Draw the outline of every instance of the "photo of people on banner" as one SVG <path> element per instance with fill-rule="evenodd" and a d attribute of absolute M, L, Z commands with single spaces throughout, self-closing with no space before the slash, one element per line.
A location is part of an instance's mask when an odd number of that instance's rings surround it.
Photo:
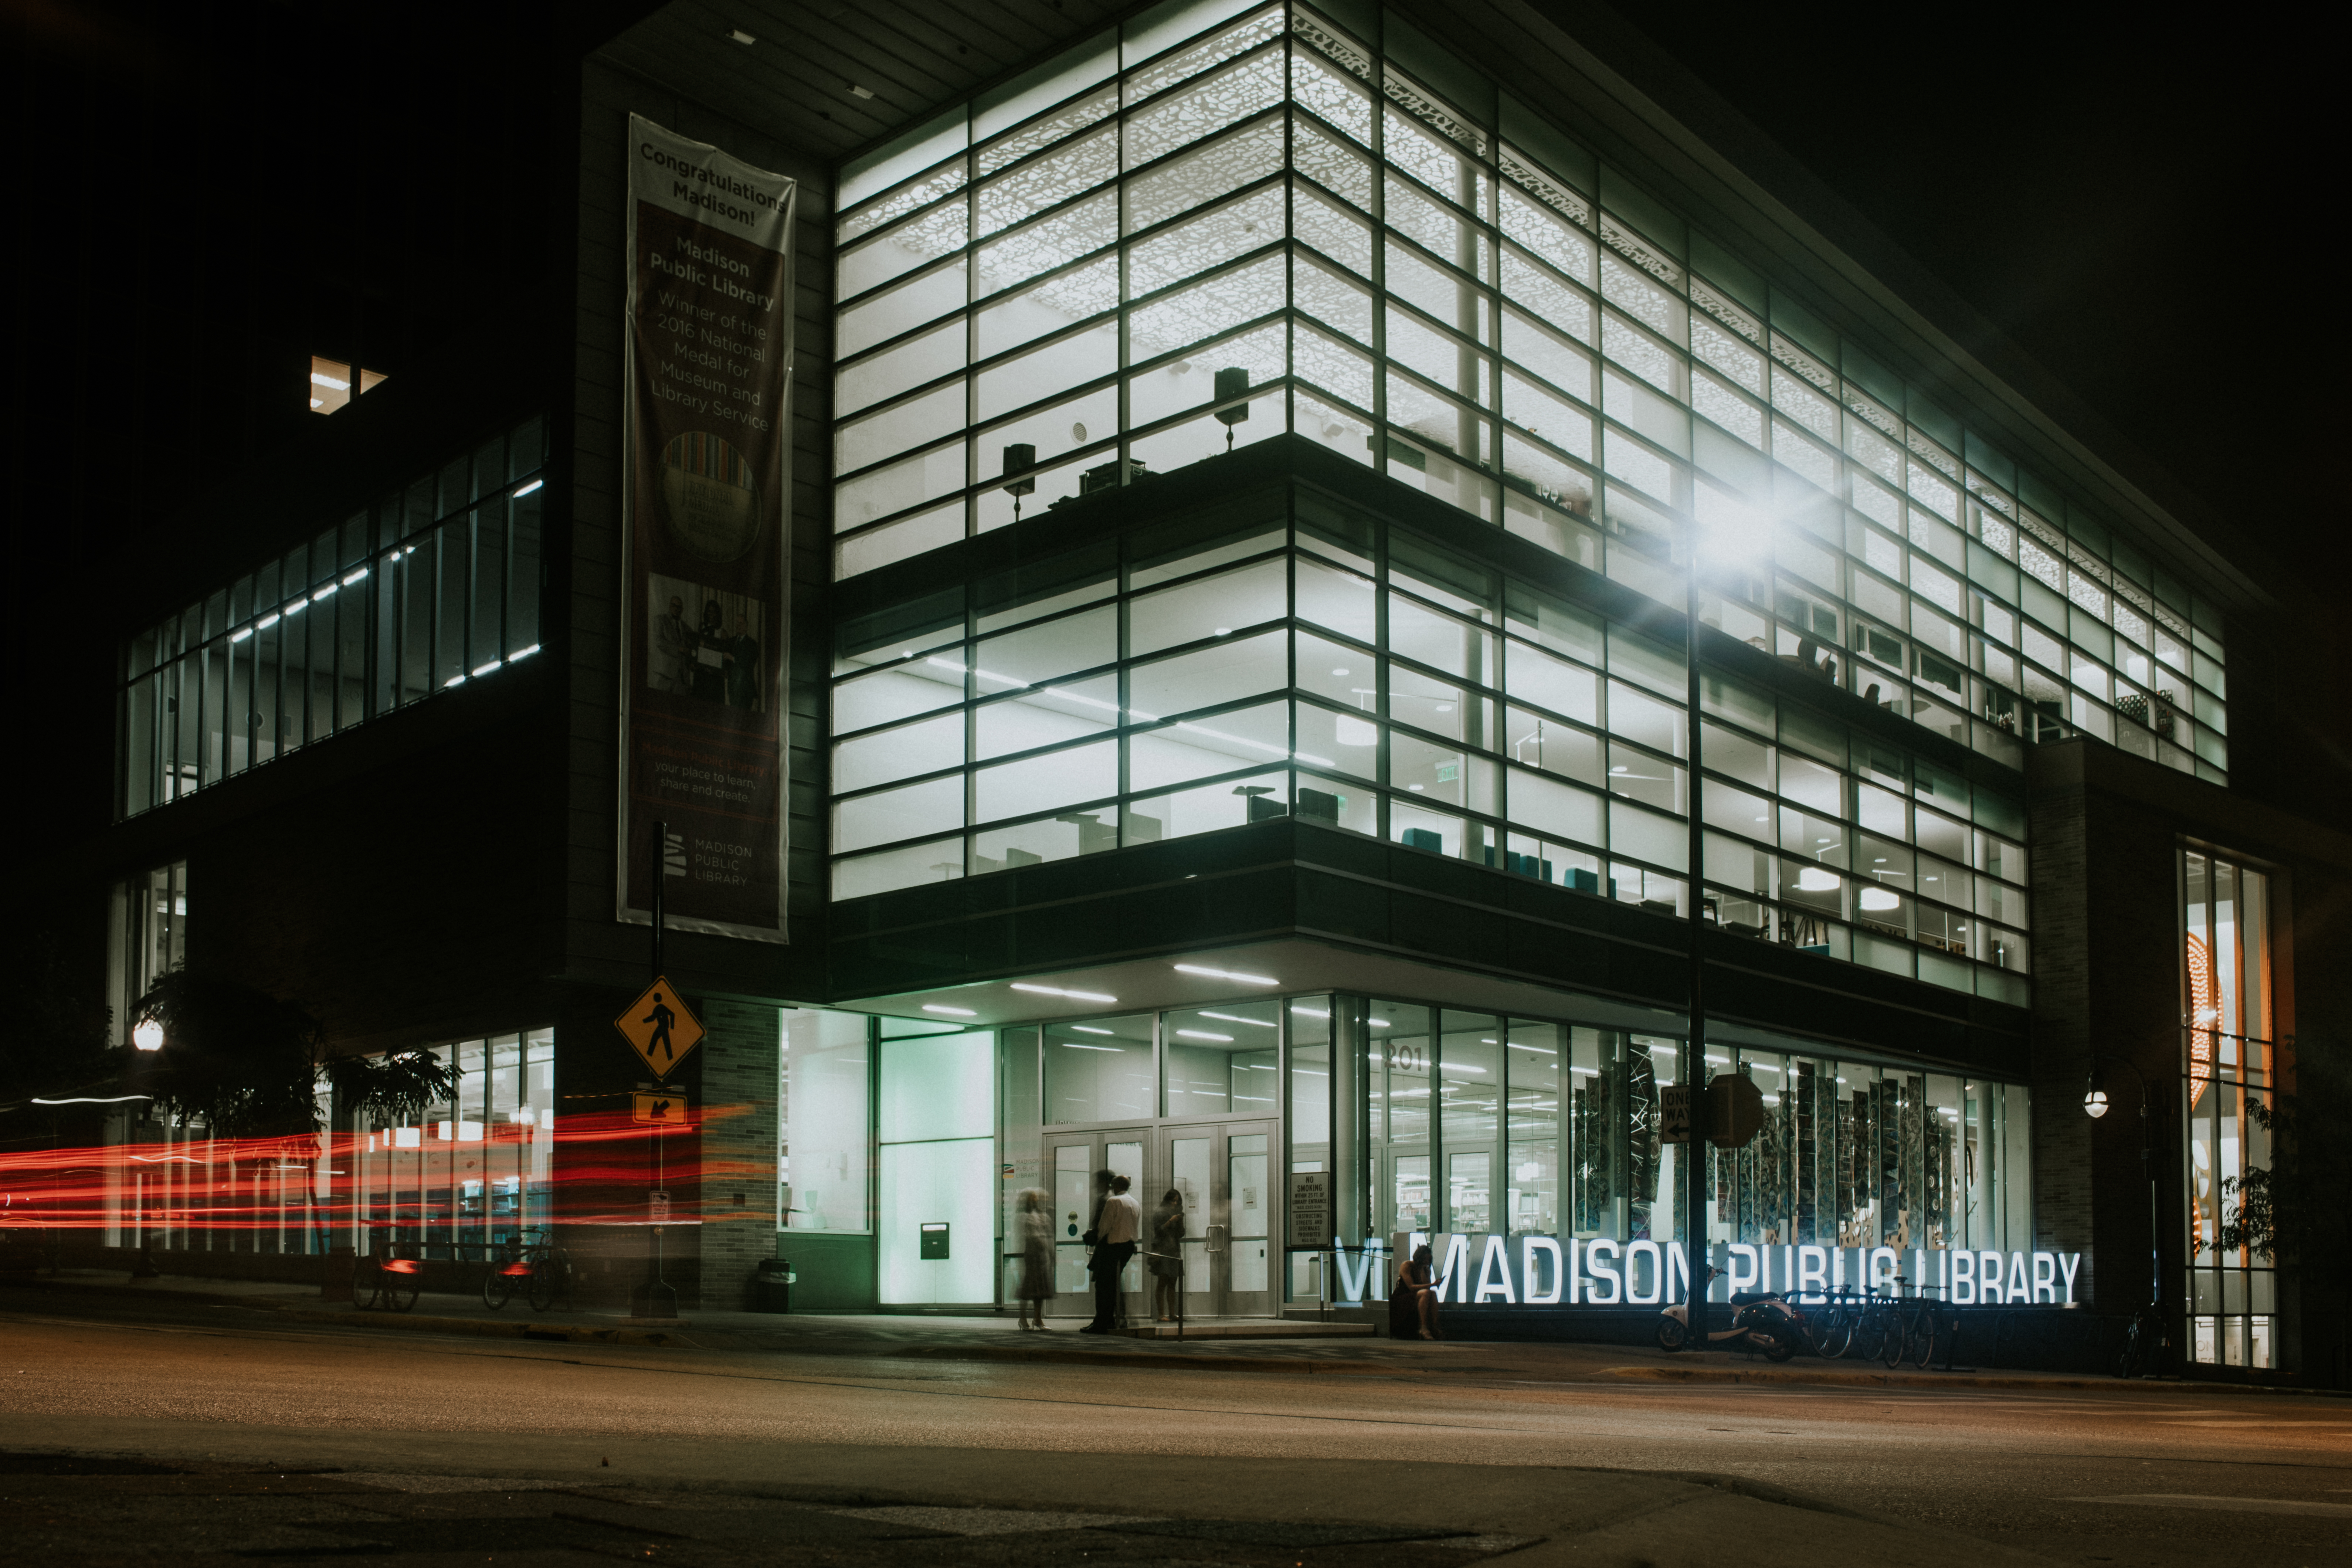
<path fill-rule="evenodd" d="M 646 686 L 654 690 L 674 693 L 750 711 L 764 710 L 761 654 L 764 636 L 762 602 L 750 595 L 711 588 L 660 574 L 649 574 Z"/>
<path fill-rule="evenodd" d="M 667 927 L 765 942 L 784 942 L 786 647 L 790 637 L 786 521 L 793 338 L 793 181 L 632 115 L 628 131 L 628 304 L 624 504 L 625 660 L 619 686 L 623 721 L 615 911 L 621 921 L 650 920 L 656 885 Z"/>

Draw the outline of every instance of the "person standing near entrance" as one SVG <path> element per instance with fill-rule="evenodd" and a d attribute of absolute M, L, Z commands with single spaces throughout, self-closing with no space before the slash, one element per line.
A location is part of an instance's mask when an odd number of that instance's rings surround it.
<path fill-rule="evenodd" d="M 1119 1325 L 1121 1277 L 1126 1265 L 1135 1255 L 1141 1226 L 1139 1205 L 1129 1194 L 1129 1179 L 1123 1174 L 1115 1176 L 1097 1215 L 1096 1244 L 1088 1267 L 1095 1273 L 1096 1317 L 1081 1332 L 1109 1333 Z"/>
<path fill-rule="evenodd" d="M 1032 1187 L 1019 1194 L 1017 1210 L 1017 1237 L 1020 1245 L 1021 1272 L 1016 1293 L 1020 1303 L 1022 1329 L 1045 1330 L 1043 1307 L 1055 1292 L 1053 1248 L 1050 1232 L 1052 1221 L 1047 1193 Z"/>
<path fill-rule="evenodd" d="M 1172 1188 L 1166 1193 L 1153 1217 L 1148 1268 L 1153 1278 L 1155 1320 L 1165 1323 L 1179 1315 L 1179 1293 L 1182 1287 L 1182 1247 L 1186 1234 L 1186 1217 L 1181 1192 Z"/>

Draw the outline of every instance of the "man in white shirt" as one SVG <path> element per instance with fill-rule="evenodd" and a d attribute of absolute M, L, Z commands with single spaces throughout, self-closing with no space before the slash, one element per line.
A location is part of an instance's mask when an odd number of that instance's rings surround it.
<path fill-rule="evenodd" d="M 1136 1252 L 1141 1226 L 1139 1205 L 1129 1193 L 1130 1183 L 1127 1175 L 1115 1176 L 1096 1220 L 1095 1247 L 1088 1267 L 1095 1273 L 1096 1317 L 1080 1332 L 1108 1333 L 1118 1325 L 1121 1274 Z"/>

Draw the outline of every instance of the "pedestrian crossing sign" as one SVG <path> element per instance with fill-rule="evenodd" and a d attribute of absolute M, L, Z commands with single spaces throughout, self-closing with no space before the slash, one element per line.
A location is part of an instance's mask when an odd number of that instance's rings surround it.
<path fill-rule="evenodd" d="M 707 1032 L 689 1006 L 664 977 L 657 979 L 614 1021 L 616 1028 L 646 1063 L 657 1079 L 666 1077 L 698 1043 Z"/>

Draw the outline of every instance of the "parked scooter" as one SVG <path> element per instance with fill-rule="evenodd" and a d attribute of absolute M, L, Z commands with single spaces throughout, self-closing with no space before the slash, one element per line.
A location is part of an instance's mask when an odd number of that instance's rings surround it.
<path fill-rule="evenodd" d="M 1733 1311 L 1731 1327 L 1707 1334 L 1706 1343 L 1758 1351 L 1775 1363 L 1787 1361 L 1810 1342 L 1803 1314 L 1779 1291 L 1738 1291 L 1729 1298 Z M 1686 1302 L 1665 1307 L 1656 1331 L 1660 1349 L 1671 1352 L 1689 1348 L 1690 1335 Z M 1705 1270 L 1709 1283 L 1722 1272 L 1710 1266 Z"/>

